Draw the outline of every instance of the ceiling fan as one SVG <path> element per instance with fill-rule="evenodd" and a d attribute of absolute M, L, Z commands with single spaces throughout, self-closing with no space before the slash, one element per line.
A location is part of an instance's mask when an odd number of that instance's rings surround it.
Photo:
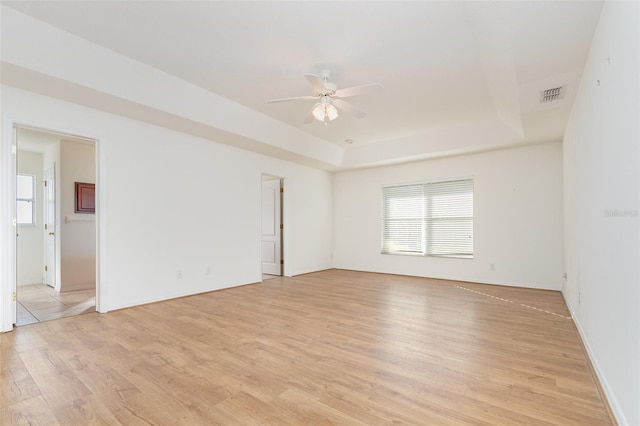
<path fill-rule="evenodd" d="M 312 108 L 305 118 L 304 123 L 310 123 L 315 119 L 326 124 L 338 117 L 338 109 L 346 112 L 358 118 L 363 118 L 367 113 L 342 100 L 344 98 L 367 94 L 377 91 L 384 87 L 378 83 L 373 83 L 350 87 L 338 90 L 336 85 L 328 81 L 330 76 L 330 71 L 324 69 L 319 75 L 309 74 L 304 75 L 311 84 L 313 88 L 313 95 L 275 99 L 266 102 L 273 103 L 298 100 L 316 100 L 317 102 Z"/>

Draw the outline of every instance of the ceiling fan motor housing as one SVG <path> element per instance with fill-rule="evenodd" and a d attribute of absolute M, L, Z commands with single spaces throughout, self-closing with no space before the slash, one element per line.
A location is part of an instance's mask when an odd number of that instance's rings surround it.
<path fill-rule="evenodd" d="M 323 85 L 326 90 L 325 92 L 320 95 L 333 95 L 337 89 L 337 88 L 336 84 L 330 82 L 324 81 L 323 80 Z"/>
<path fill-rule="evenodd" d="M 337 89 L 337 85 L 328 81 L 330 77 L 331 73 L 329 70 L 322 70 L 319 75 L 322 81 L 322 84 L 325 90 L 315 94 L 318 96 L 330 96 L 334 94 Z"/>

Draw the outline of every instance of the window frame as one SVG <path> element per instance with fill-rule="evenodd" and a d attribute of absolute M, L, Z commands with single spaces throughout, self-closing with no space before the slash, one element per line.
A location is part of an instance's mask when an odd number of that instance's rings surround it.
<path fill-rule="evenodd" d="M 16 186 L 16 223 L 19 226 L 37 226 L 36 211 L 36 175 L 28 173 L 17 173 L 16 176 L 25 176 L 31 178 L 32 193 L 31 191 L 32 197 L 30 198 L 22 198 L 18 197 L 18 190 Z M 31 202 L 31 222 L 21 222 L 18 216 L 18 208 L 17 206 L 19 202 Z M 16 185 L 18 180 L 16 177 Z"/>
<path fill-rule="evenodd" d="M 471 176 L 415 182 L 390 184 L 382 186 L 381 227 L 381 254 L 391 255 L 465 259 L 474 259 L 475 255 L 474 232 L 475 217 L 474 213 L 475 197 L 475 179 Z M 470 185 L 471 193 L 471 201 L 464 204 L 470 211 L 461 216 L 437 217 L 432 212 L 436 195 L 448 195 L 441 188 L 437 188 L 438 184 L 453 184 L 449 194 L 455 194 L 455 186 L 457 182 L 463 188 Z M 432 237 L 430 233 L 438 222 L 462 223 L 454 230 L 464 236 L 465 226 L 470 230 L 470 251 L 464 251 L 465 243 L 460 246 L 464 249 L 459 252 L 446 253 L 447 247 L 438 253 L 434 252 L 438 239 Z M 411 209 L 416 209 L 416 200 L 403 201 L 406 205 L 413 204 L 410 210 L 403 210 L 399 217 L 397 213 L 394 217 L 389 210 L 394 209 L 389 203 L 393 196 L 401 197 L 404 186 L 408 200 L 418 188 L 421 193 L 421 199 L 417 200 L 420 207 L 415 212 Z M 419 231 L 412 234 L 401 235 L 403 231 L 397 231 L 401 238 L 389 238 L 388 233 L 394 232 L 394 228 L 390 223 L 404 224 L 409 229 L 411 221 L 419 221 Z M 406 242 L 405 250 L 398 250 L 391 248 L 400 241 Z M 457 199 L 453 204 L 446 206 L 445 212 L 454 211 L 459 204 Z M 455 234 L 451 241 L 443 241 L 451 244 L 450 249 L 455 248 Z M 397 195 L 388 191 L 397 189 Z"/>

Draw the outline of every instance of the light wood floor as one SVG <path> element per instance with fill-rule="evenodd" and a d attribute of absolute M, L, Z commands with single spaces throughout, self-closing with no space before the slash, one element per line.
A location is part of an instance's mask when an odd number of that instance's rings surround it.
<path fill-rule="evenodd" d="M 276 278 L 278 278 L 281 276 L 268 274 L 263 273 L 262 276 L 262 280 L 264 281 Z"/>
<path fill-rule="evenodd" d="M 384 425 L 397 424 L 426 425 L 470 424 L 475 425 L 611 425 L 595 384 L 577 334 L 560 293 L 347 271 L 332 270 L 290 278 L 276 278 L 257 284 L 102 314 L 95 313 L 25 326 L 0 336 L 0 424 L 54 425 L 115 424 L 211 425 L 304 424 Z"/>
<path fill-rule="evenodd" d="M 32 284 L 34 285 L 19 286 L 17 289 L 18 302 L 17 307 L 17 325 L 21 326 L 38 322 L 67 317 L 89 312 L 95 312 L 95 289 L 60 293 L 55 291 L 52 287 L 44 284 Z"/>

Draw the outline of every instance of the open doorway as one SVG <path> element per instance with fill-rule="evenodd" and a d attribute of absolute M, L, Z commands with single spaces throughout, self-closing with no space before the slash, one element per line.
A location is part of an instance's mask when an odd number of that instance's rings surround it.
<path fill-rule="evenodd" d="M 96 311 L 96 224 L 95 211 L 96 141 L 16 126 L 16 219 L 17 224 L 16 241 L 16 324 L 18 326 Z M 78 194 L 77 183 L 89 184 L 93 188 L 93 193 Z"/>
<path fill-rule="evenodd" d="M 282 208 L 283 180 L 279 177 L 268 175 L 262 175 L 262 190 L 261 227 L 262 231 L 261 242 L 262 272 L 262 280 L 272 279 L 283 275 L 283 231 Z"/>

